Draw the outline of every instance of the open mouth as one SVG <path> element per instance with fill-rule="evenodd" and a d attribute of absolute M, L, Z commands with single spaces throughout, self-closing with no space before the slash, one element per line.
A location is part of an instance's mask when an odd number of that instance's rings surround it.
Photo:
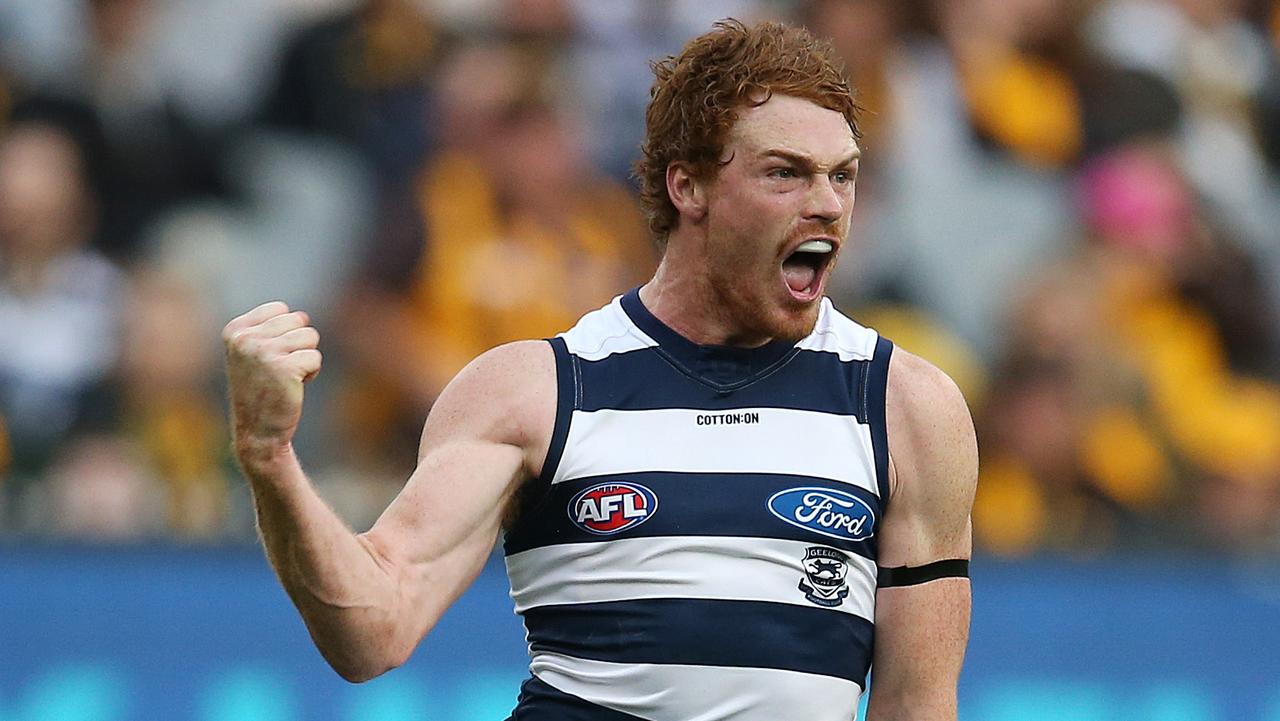
<path fill-rule="evenodd" d="M 803 243 L 789 256 L 782 262 L 782 276 L 785 284 L 794 299 L 804 302 L 812 301 L 820 296 L 826 271 L 833 256 L 834 245 L 831 241 L 820 239 L 812 239 Z"/>

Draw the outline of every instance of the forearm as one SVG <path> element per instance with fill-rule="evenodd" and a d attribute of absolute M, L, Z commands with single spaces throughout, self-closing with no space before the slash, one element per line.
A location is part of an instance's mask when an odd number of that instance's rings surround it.
<path fill-rule="evenodd" d="M 320 652 L 341 676 L 352 681 L 365 681 L 401 663 L 408 654 L 399 626 L 400 586 L 395 570 L 367 539 L 354 533 L 320 497 L 305 475 L 290 446 L 270 455 L 241 453 L 241 463 L 252 489 L 258 526 L 267 557 L 285 589 L 302 616 Z"/>
<path fill-rule="evenodd" d="M 957 721 L 957 701 L 954 689 L 942 689 L 934 687 L 922 687 L 915 693 L 903 693 L 901 689 L 894 691 L 877 690 L 873 687 L 869 701 L 867 713 L 864 721 Z"/>

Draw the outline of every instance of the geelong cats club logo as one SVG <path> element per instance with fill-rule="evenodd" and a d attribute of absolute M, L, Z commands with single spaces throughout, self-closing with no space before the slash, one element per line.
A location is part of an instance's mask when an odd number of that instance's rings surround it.
<path fill-rule="evenodd" d="M 657 496 L 653 491 L 639 484 L 623 482 L 609 482 L 595 485 L 575 495 L 569 503 L 568 512 L 575 525 L 588 532 L 600 535 L 612 535 L 636 526 L 652 517 L 657 508 Z"/>
<path fill-rule="evenodd" d="M 846 580 L 849 556 L 832 548 L 815 546 L 807 548 L 803 564 L 805 576 L 799 583 L 799 590 L 805 593 L 806 599 L 820 606 L 829 607 L 839 606 L 848 595 L 849 589 Z"/>

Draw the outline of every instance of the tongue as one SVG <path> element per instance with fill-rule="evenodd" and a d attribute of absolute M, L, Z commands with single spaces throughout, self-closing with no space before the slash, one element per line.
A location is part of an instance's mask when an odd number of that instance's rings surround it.
<path fill-rule="evenodd" d="M 816 276 L 816 269 L 804 263 L 788 262 L 783 265 L 784 279 L 790 289 L 798 293 L 803 292 L 811 286 Z"/>

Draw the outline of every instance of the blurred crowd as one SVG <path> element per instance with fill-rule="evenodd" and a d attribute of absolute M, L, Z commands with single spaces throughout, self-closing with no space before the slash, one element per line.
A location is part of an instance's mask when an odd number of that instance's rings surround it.
<path fill-rule="evenodd" d="M 1043 552 L 1088 555 L 1154 549 L 1278 555 L 1280 543 L 1280 0 L 7 0 L 0 4 L 0 538 L 220 541 L 253 538 L 251 500 L 230 456 L 218 331 L 228 318 L 273 297 L 309 311 L 322 334 L 327 367 L 309 389 L 299 451 L 321 491 L 354 526 L 367 528 L 413 467 L 420 424 L 442 386 L 472 355 L 513 338 L 549 336 L 648 276 L 656 261 L 629 175 L 642 135 L 652 59 L 670 54 L 721 17 L 788 19 L 834 41 L 860 94 L 864 157 L 851 241 L 830 291 L 839 308 L 949 371 L 967 393 L 984 455 L 974 518 L 977 548 L 1006 556 Z"/>

